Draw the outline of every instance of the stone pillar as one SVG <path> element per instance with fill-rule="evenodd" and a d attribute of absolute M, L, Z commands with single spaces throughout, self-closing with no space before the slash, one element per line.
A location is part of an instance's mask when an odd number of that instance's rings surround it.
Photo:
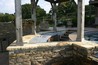
<path fill-rule="evenodd" d="M 53 11 L 53 19 L 54 25 L 53 30 L 56 31 L 57 31 L 57 19 L 56 8 L 56 3 L 53 3 L 53 9 L 52 7 Z"/>
<path fill-rule="evenodd" d="M 32 27 L 32 33 L 36 34 L 36 19 L 37 21 L 36 16 L 36 8 L 37 4 L 36 4 L 35 0 L 31 0 L 32 9 L 31 13 L 32 13 L 31 17 L 34 22 L 34 27 Z"/>
<path fill-rule="evenodd" d="M 96 14 L 95 21 L 95 25 L 98 25 L 98 7 L 96 7 Z"/>
<path fill-rule="evenodd" d="M 23 45 L 22 34 L 22 18 L 21 5 L 21 0 L 15 0 L 15 9 L 16 21 L 16 40 L 17 38 L 16 43 L 18 45 Z"/>
<path fill-rule="evenodd" d="M 77 24 L 78 22 L 77 27 L 78 25 L 77 30 L 77 41 L 81 41 L 81 43 L 84 39 L 84 29 L 85 25 L 84 27 L 85 15 L 85 9 L 84 0 L 78 0 L 78 17 Z"/>

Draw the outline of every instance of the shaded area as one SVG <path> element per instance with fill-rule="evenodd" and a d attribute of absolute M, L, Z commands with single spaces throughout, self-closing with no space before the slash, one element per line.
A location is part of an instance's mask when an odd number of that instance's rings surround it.
<path fill-rule="evenodd" d="M 0 51 L 5 51 L 8 46 L 14 41 L 16 40 L 16 31 L 15 22 L 0 22 Z M 29 21 L 24 21 L 23 24 L 23 35 L 27 35 L 32 33 L 32 27 L 31 29 L 32 23 Z"/>
<path fill-rule="evenodd" d="M 7 22 L 3 23 L 0 23 L 0 51 L 4 51 L 7 47 L 8 46 L 16 39 L 16 35 L 15 28 L 14 24 L 9 22 L 10 23 L 5 23 Z"/>
<path fill-rule="evenodd" d="M 24 64 L 29 65 L 97 65 L 98 63 L 98 59 L 96 55 L 97 53 L 98 55 L 98 47 L 96 47 L 96 43 L 94 46 L 94 44 L 90 44 L 83 42 L 86 44 L 75 42 L 76 43 L 72 42 L 74 44 L 70 45 L 72 44 L 67 44 L 71 42 L 66 43 L 68 42 L 62 43 L 64 42 L 60 43 L 59 45 L 59 43 L 54 46 L 50 45 L 54 43 L 49 43 L 49 45 L 44 45 L 48 43 L 42 44 L 36 44 L 36 47 L 35 44 L 31 44 L 30 45 L 31 49 L 30 47 L 29 49 L 29 45 L 28 48 L 26 44 L 26 47 L 25 45 L 23 50 L 23 48 L 19 48 L 15 49 L 15 47 L 12 51 L 12 47 L 9 51 L 10 53 L 10 65 L 16 65 L 20 64 L 21 65 L 26 65 Z M 15 62 L 12 61 L 14 60 Z M 31 46 L 32 45 L 32 48 Z"/>
<path fill-rule="evenodd" d="M 7 51 L 3 52 L 0 52 L 0 65 L 9 65 L 9 52 Z"/>

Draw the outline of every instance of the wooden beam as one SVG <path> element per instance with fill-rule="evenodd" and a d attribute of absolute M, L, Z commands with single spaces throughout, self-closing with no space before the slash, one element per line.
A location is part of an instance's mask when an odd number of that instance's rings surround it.
<path fill-rule="evenodd" d="M 53 9 L 52 7 L 53 13 L 53 19 L 54 25 L 53 29 L 56 33 L 57 29 L 57 17 L 56 10 L 57 6 L 56 8 L 56 3 L 52 3 L 52 5 Z"/>
<path fill-rule="evenodd" d="M 32 14 L 31 17 L 34 22 L 34 27 L 32 27 L 32 33 L 36 34 L 36 20 L 37 22 L 36 15 L 36 8 L 37 4 L 36 4 L 35 0 L 31 0 L 32 9 L 31 14 Z"/>
<path fill-rule="evenodd" d="M 71 1 L 69 0 L 44 0 L 52 3 L 57 3 L 62 2 Z"/>
<path fill-rule="evenodd" d="M 78 25 L 76 26 L 78 26 L 77 33 L 77 41 L 82 41 L 80 42 L 84 41 L 84 29 L 85 25 L 84 27 L 85 15 L 85 9 L 84 0 L 78 0 L 78 18 L 77 16 L 78 20 L 77 21 Z"/>
<path fill-rule="evenodd" d="M 17 38 L 16 43 L 18 45 L 23 45 L 22 34 L 22 18 L 21 5 L 21 0 L 15 0 L 15 10 L 16 22 L 16 40 Z"/>

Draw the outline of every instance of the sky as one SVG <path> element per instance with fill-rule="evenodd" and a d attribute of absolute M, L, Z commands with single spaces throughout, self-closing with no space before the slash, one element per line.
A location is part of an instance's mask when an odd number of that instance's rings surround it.
<path fill-rule="evenodd" d="M 0 0 L 0 13 L 10 13 L 11 14 L 15 12 L 15 7 L 14 0 Z M 39 0 L 38 5 L 42 8 L 48 13 L 51 7 L 50 3 L 49 3 L 44 0 Z M 30 0 L 22 0 L 22 4 L 29 3 L 30 3 Z M 89 0 L 85 0 L 85 4 L 86 6 L 89 2 Z M 78 1 L 76 0 L 75 0 L 76 2 Z"/>

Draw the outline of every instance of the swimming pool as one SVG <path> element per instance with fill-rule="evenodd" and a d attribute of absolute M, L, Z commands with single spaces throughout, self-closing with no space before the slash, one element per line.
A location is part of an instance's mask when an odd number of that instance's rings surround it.
<path fill-rule="evenodd" d="M 98 41 L 98 31 L 89 31 L 85 32 L 85 40 L 92 41 Z"/>

